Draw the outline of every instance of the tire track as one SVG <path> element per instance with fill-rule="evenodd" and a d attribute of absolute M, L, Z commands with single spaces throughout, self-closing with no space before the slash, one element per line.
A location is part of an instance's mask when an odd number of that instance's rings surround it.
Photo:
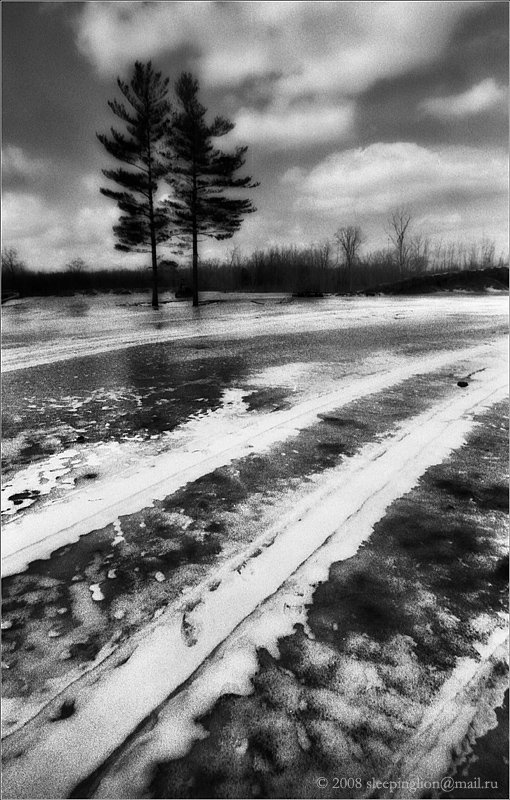
<path fill-rule="evenodd" d="M 375 452 L 373 446 L 352 459 L 348 470 L 336 469 L 328 482 L 319 488 L 309 509 L 296 508 L 296 519 L 281 530 L 271 546 L 249 559 L 242 569 L 224 577 L 216 591 L 210 591 L 183 617 L 182 610 L 168 609 L 126 662 L 77 698 L 75 714 L 67 719 L 47 724 L 42 716 L 5 740 L 4 797 L 68 797 L 76 785 L 100 767 L 143 721 L 205 665 L 216 663 L 207 659 L 219 649 L 223 655 L 240 630 L 245 637 L 253 623 L 265 640 L 281 636 L 294 621 L 280 610 L 272 624 L 263 606 L 295 574 L 305 573 L 313 584 L 332 561 L 353 554 L 392 501 L 411 489 L 430 464 L 439 463 L 462 442 L 472 423 L 472 414 L 506 396 L 506 381 L 499 375 L 486 371 L 479 383 L 474 383 L 456 397 L 410 420 Z M 240 658 L 241 674 L 246 675 L 246 663 Z M 256 634 L 246 645 L 253 650 Z M 209 692 L 206 703 L 218 699 Z M 225 666 L 233 667 L 227 658 Z"/>
<path fill-rule="evenodd" d="M 12 521 L 5 526 L 2 538 L 2 577 L 23 572 L 34 559 L 47 558 L 59 547 L 77 541 L 81 536 L 110 524 L 121 514 L 134 513 L 174 492 L 186 484 L 214 470 L 248 454 L 264 451 L 276 442 L 285 440 L 299 429 L 315 423 L 318 414 L 340 407 L 356 399 L 368 396 L 418 374 L 425 374 L 448 364 L 481 357 L 500 356 L 502 342 L 495 345 L 484 345 L 452 351 L 445 351 L 423 358 L 410 359 L 394 369 L 353 380 L 342 381 L 338 389 L 298 404 L 291 409 L 257 415 L 252 423 L 251 415 L 236 425 L 242 428 L 203 438 L 197 444 L 199 451 L 195 452 L 188 446 L 185 450 L 177 448 L 153 458 L 139 466 L 122 471 L 106 483 L 98 480 L 92 487 L 71 493 L 60 501 Z"/>

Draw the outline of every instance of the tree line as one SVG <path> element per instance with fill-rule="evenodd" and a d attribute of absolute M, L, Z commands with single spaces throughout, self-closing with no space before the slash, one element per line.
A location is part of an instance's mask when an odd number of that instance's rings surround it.
<path fill-rule="evenodd" d="M 198 306 L 198 285 L 199 241 L 205 237 L 221 240 L 230 238 L 240 228 L 243 216 L 256 210 L 249 199 L 227 194 L 232 190 L 257 187 L 250 176 L 238 177 L 237 172 L 244 166 L 247 147 L 237 147 L 230 153 L 223 152 L 213 141 L 230 133 L 235 124 L 219 115 L 209 124 L 206 119 L 207 110 L 198 99 L 199 83 L 190 73 L 183 72 L 175 84 L 176 108 L 172 106 L 168 96 L 169 79 L 154 70 L 150 61 L 145 64 L 137 61 L 129 84 L 118 78 L 117 84 L 125 102 L 114 100 L 108 102 L 110 109 L 124 124 L 124 132 L 111 127 L 109 135 L 98 133 L 97 137 L 109 154 L 124 165 L 118 169 L 103 169 L 103 176 L 118 185 L 118 189 L 102 187 L 102 194 L 116 201 L 121 215 L 114 229 L 117 250 L 132 252 L 150 251 L 153 277 L 152 306 L 158 308 L 158 247 L 169 242 L 180 252 L 191 248 L 192 268 L 193 305 Z M 161 200 L 157 197 L 162 180 L 168 185 L 169 195 Z"/>
<path fill-rule="evenodd" d="M 508 258 L 497 255 L 493 241 L 485 237 L 471 244 L 448 242 L 432 242 L 423 235 L 409 236 L 407 255 L 404 265 L 399 264 L 397 254 L 390 239 L 388 247 L 363 253 L 360 247 L 351 249 L 351 261 L 346 257 L 344 246 L 338 241 L 342 227 L 328 241 L 306 245 L 273 246 L 244 255 L 238 246 L 231 248 L 223 259 L 199 259 L 201 290 L 206 291 L 228 291 L 321 292 L 346 294 L 354 293 L 429 275 L 440 275 L 507 267 Z M 152 269 L 145 267 L 134 269 L 121 268 L 97 269 L 78 257 L 70 260 L 62 270 L 46 271 L 29 269 L 14 248 L 4 248 L 2 255 L 2 286 L 4 292 L 14 291 L 23 295 L 70 294 L 76 291 L 91 294 L 104 291 L 120 293 L 145 290 L 152 285 Z M 174 291 L 192 281 L 192 269 L 169 259 L 160 259 L 158 278 L 160 290 Z M 355 239 L 364 239 L 361 229 Z M 346 237 L 346 244 L 352 243 L 352 235 Z"/>

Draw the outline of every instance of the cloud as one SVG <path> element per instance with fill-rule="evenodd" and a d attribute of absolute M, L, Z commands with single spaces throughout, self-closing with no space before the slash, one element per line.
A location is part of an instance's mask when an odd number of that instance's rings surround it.
<path fill-rule="evenodd" d="M 419 104 L 419 108 L 429 115 L 445 120 L 449 120 L 466 117 L 484 112 L 497 107 L 506 108 L 508 97 L 508 89 L 502 86 L 498 86 L 494 79 L 490 78 L 479 83 L 462 93 L 455 95 L 425 99 Z"/>
<path fill-rule="evenodd" d="M 103 75 L 115 75 L 130 65 L 134 59 L 157 58 L 187 49 L 190 68 L 194 68 L 206 86 L 238 87 L 249 78 L 270 80 L 276 97 L 295 98 L 316 91 L 349 94 L 358 94 L 380 79 L 396 76 L 419 66 L 432 63 L 445 48 L 458 21 L 478 4 L 462 2 L 416 2 L 410 3 L 390 2 L 362 3 L 308 2 L 247 2 L 225 3 L 201 2 L 148 2 L 84 3 L 76 20 L 77 45 Z"/>
<path fill-rule="evenodd" d="M 293 167 L 282 176 L 281 185 L 292 198 L 290 209 L 295 219 L 307 218 L 327 235 L 341 224 L 359 223 L 368 235 L 368 247 L 381 247 L 385 244 L 384 228 L 390 211 L 400 205 L 410 206 L 416 225 L 427 235 L 438 238 L 473 240 L 487 235 L 494 239 L 500 249 L 507 249 L 508 218 L 507 213 L 507 157 L 505 151 L 463 146 L 425 147 L 409 142 L 375 143 L 367 147 L 334 153 L 309 170 Z"/>
<path fill-rule="evenodd" d="M 264 146 L 269 145 L 274 149 L 291 147 L 296 148 L 313 144 L 320 144 L 331 141 L 339 141 L 352 130 L 354 119 L 354 106 L 353 102 L 336 103 L 303 102 L 290 106 L 285 103 L 274 103 L 262 111 L 256 111 L 243 107 L 235 116 L 235 127 L 229 138 L 234 141 L 253 143 Z"/>
<path fill-rule="evenodd" d="M 12 145 L 6 145 L 2 152 L 2 169 L 4 179 L 14 179 L 19 178 L 32 179 L 47 174 L 51 165 L 47 159 L 38 158 L 30 156 L 20 147 Z"/>
<path fill-rule="evenodd" d="M 462 203 L 464 199 L 506 195 L 507 160 L 504 153 L 497 151 L 490 153 L 486 149 L 460 146 L 429 148 L 410 142 L 391 143 L 376 143 L 364 148 L 352 149 L 332 154 L 309 171 L 294 168 L 283 175 L 282 181 L 295 189 L 297 205 L 302 209 L 314 210 L 338 215 L 382 213 L 403 202 L 410 204 L 435 202 L 441 198 Z"/>
<path fill-rule="evenodd" d="M 92 266 L 110 266 L 123 260 L 114 250 L 112 227 L 118 216 L 117 208 L 102 203 L 101 197 L 96 202 L 90 197 L 88 203 L 73 210 L 68 206 L 53 205 L 45 201 L 36 193 L 20 191 L 6 191 L 3 197 L 3 215 L 4 245 L 17 248 L 30 267 L 37 268 L 60 268 L 75 256 L 83 256 Z M 137 263 L 143 262 L 143 256 L 137 256 Z"/>

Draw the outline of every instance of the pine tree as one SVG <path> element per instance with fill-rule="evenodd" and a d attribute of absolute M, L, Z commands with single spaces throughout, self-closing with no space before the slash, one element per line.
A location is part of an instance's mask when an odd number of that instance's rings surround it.
<path fill-rule="evenodd" d="M 199 83 L 190 73 L 182 73 L 175 87 L 179 107 L 173 115 L 171 132 L 172 168 L 166 179 L 172 190 L 172 194 L 166 201 L 172 233 L 181 244 L 192 249 L 193 284 L 193 305 L 198 306 L 198 241 L 204 237 L 211 237 L 218 240 L 231 238 L 239 229 L 244 215 L 256 211 L 250 200 L 225 196 L 226 189 L 253 188 L 260 184 L 252 182 L 252 177 L 237 178 L 233 175 L 244 165 L 247 147 L 236 147 L 233 153 L 228 154 L 215 147 L 211 140 L 225 135 L 233 129 L 233 123 L 219 116 L 209 126 L 205 119 L 207 110 L 198 100 Z"/>
<path fill-rule="evenodd" d="M 153 277 L 152 306 L 158 308 L 157 244 L 169 238 L 166 228 L 167 216 L 163 208 L 155 200 L 159 180 L 166 174 L 169 164 L 167 145 L 171 108 L 167 96 L 169 79 L 163 79 L 160 72 L 155 72 L 150 61 L 145 64 L 136 61 L 129 85 L 117 78 L 117 84 L 129 106 L 115 100 L 107 102 L 110 108 L 126 125 L 127 136 L 111 127 L 111 136 L 96 134 L 98 139 L 112 156 L 132 168 L 106 169 L 102 171 L 105 177 L 117 183 L 122 191 L 100 188 L 102 194 L 115 200 L 122 214 L 113 229 L 117 239 L 116 249 L 127 252 L 151 252 Z"/>

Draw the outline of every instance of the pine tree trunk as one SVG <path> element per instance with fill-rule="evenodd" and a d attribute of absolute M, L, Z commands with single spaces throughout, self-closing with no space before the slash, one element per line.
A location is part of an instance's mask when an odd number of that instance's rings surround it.
<path fill-rule="evenodd" d="M 198 307 L 198 260 L 197 209 L 197 189 L 196 176 L 195 159 L 193 159 L 193 176 L 192 199 L 192 267 L 193 307 Z"/>
<path fill-rule="evenodd" d="M 198 257 L 197 234 L 197 230 L 196 219 L 193 224 L 192 245 L 192 274 L 193 296 L 193 306 L 198 308 Z"/>
<path fill-rule="evenodd" d="M 157 258 L 156 238 L 155 234 L 154 213 L 153 199 L 152 180 L 152 159 L 150 133 L 148 136 L 148 183 L 149 189 L 148 193 L 149 209 L 149 221 L 151 246 L 152 266 L 153 283 L 152 290 L 152 306 L 155 310 L 159 308 L 158 289 Z"/>
<path fill-rule="evenodd" d="M 154 230 L 151 225 L 151 242 L 152 264 L 153 281 L 152 292 L 152 308 L 159 309 L 158 290 L 157 260 L 156 245 Z"/>

